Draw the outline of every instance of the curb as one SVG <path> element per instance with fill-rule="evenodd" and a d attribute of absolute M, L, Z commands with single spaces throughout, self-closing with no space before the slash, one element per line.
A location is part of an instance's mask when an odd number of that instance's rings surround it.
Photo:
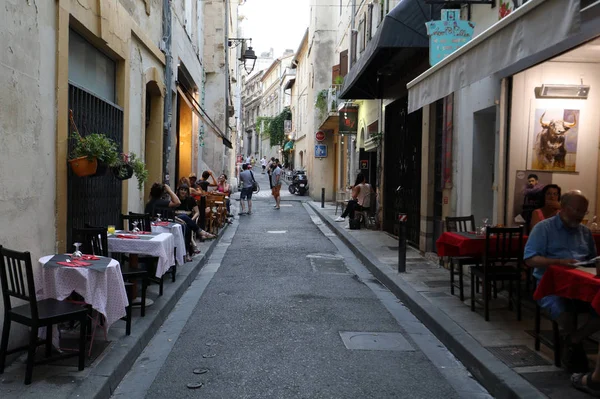
<path fill-rule="evenodd" d="M 68 398 L 81 398 L 83 392 L 85 397 L 100 399 L 110 398 L 112 394 L 163 323 L 184 293 L 194 280 L 223 236 L 223 234 L 229 225 L 227 224 L 222 230 L 218 238 L 211 243 L 203 257 L 189 268 L 178 270 L 176 283 L 165 284 L 163 296 L 156 299 L 153 306 L 146 310 L 146 317 L 142 318 L 132 327 L 131 335 L 115 341 L 107 354 L 102 359 L 76 389 L 70 394 Z"/>
<path fill-rule="evenodd" d="M 453 353 L 485 388 L 496 398 L 520 398 L 525 399 L 545 397 L 545 395 L 493 355 L 469 334 L 445 314 L 428 301 L 417 291 L 404 281 L 400 275 L 388 266 L 378 261 L 376 257 L 357 240 L 326 217 L 314 203 L 308 202 L 310 206 L 320 218 L 351 250 L 373 275 L 407 306 L 410 311 Z"/>

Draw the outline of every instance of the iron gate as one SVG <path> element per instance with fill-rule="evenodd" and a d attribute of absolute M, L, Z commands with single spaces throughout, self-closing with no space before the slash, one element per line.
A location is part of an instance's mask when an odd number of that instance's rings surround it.
<path fill-rule="evenodd" d="M 384 230 L 396 235 L 398 234 L 398 213 L 404 213 L 408 214 L 407 229 L 407 241 L 414 246 L 419 246 L 420 225 L 421 171 L 422 110 L 408 114 L 408 98 L 405 97 L 386 107 L 385 149 L 384 166 L 385 173 L 384 190 L 385 199 L 384 218 Z"/>
<path fill-rule="evenodd" d="M 116 179 L 110 172 L 102 176 L 86 177 L 82 178 L 78 177 L 68 168 L 67 240 L 69 249 L 72 244 L 71 231 L 73 227 L 84 227 L 85 222 L 96 226 L 118 225 L 121 210 L 122 194 L 122 182 Z M 69 108 L 73 113 L 74 120 L 81 135 L 85 136 L 92 133 L 101 133 L 115 141 L 122 152 L 123 142 L 123 110 L 116 105 L 101 99 L 82 88 L 70 83 L 69 88 Z M 69 140 L 69 154 L 74 146 L 73 140 Z"/>

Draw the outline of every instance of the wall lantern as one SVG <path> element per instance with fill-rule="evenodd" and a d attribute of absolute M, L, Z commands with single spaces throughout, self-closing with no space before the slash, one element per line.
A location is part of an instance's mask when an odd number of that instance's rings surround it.
<path fill-rule="evenodd" d="M 238 60 L 244 63 L 244 68 L 249 75 L 254 69 L 256 63 L 257 57 L 251 45 L 246 48 L 246 43 L 251 41 L 253 39 L 245 38 L 228 38 L 228 47 L 236 47 L 241 44 L 242 46 L 241 56 Z M 251 60 L 252 64 L 250 67 L 249 65 Z"/>

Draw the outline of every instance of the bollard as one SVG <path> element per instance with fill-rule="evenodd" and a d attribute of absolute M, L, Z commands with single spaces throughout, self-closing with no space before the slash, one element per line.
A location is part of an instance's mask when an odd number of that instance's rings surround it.
<path fill-rule="evenodd" d="M 325 206 L 325 188 L 322 188 L 321 197 L 321 208 L 324 208 Z"/>
<path fill-rule="evenodd" d="M 406 242 L 406 230 L 407 214 L 399 214 L 398 218 L 399 224 L 399 239 L 398 262 L 398 272 L 402 273 L 406 272 L 406 249 L 407 251 Z"/>

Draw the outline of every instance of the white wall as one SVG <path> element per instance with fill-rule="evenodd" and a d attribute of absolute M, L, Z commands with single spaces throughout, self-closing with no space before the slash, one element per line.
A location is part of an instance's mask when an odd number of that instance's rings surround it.
<path fill-rule="evenodd" d="M 462 89 L 454 94 L 454 119 L 452 159 L 453 171 L 453 185 L 450 215 L 464 216 L 472 214 L 472 188 L 474 184 L 482 184 L 482 182 L 474 181 L 472 172 L 473 164 L 474 138 L 479 133 L 474 131 L 474 113 L 495 106 L 495 100 L 499 98 L 500 82 L 491 78 L 486 78 Z M 431 108 L 436 108 L 434 103 Z M 494 157 L 494 153 L 489 155 Z"/>
<path fill-rule="evenodd" d="M 580 109 L 579 127 L 577 148 L 576 173 L 553 173 L 552 183 L 559 185 L 563 192 L 573 189 L 580 189 L 587 195 L 590 201 L 590 213 L 596 208 L 596 196 L 600 123 L 600 116 L 598 109 L 600 102 L 600 90 L 593 90 L 600 87 L 600 64 L 586 63 L 576 63 L 547 62 L 513 76 L 513 90 L 511 122 L 508 180 L 508 203 L 507 218 L 509 222 L 514 218 L 513 211 L 515 176 L 516 170 L 527 169 L 527 153 L 531 151 L 528 138 L 529 129 L 535 108 L 562 109 Z M 580 78 L 586 84 L 591 86 L 590 94 L 587 100 L 579 100 L 535 99 L 534 88 L 539 87 L 542 83 L 551 84 L 580 84 Z M 533 134 L 538 133 L 539 122 Z M 532 100 L 536 101 L 532 107 Z"/>

